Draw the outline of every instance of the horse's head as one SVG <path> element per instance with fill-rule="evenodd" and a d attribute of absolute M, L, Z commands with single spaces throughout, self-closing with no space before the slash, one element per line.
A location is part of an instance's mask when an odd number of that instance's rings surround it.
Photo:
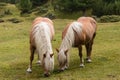
<path fill-rule="evenodd" d="M 68 50 L 60 50 L 56 49 L 56 50 L 58 53 L 58 58 L 60 70 L 64 70 L 67 62 L 67 54 Z"/>
<path fill-rule="evenodd" d="M 51 54 L 47 54 L 47 53 L 43 55 L 43 66 L 44 70 L 44 74 L 47 78 L 49 76 L 51 71 L 53 71 L 54 67 L 54 54 L 53 53 Z"/>

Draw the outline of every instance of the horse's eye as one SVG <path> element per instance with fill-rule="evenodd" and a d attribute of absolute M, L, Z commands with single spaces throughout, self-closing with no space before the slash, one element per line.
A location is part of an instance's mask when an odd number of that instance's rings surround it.
<path fill-rule="evenodd" d="M 52 57 L 52 56 L 55 54 L 50 54 L 51 59 Z"/>

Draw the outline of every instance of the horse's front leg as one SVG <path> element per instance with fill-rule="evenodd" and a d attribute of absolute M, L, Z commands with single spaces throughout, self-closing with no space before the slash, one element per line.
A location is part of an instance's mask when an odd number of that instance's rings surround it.
<path fill-rule="evenodd" d="M 32 72 L 32 62 L 34 58 L 34 56 L 35 48 L 31 46 L 30 47 L 30 53 L 31 51 L 30 59 L 30 63 L 28 67 L 27 72 L 30 72 L 28 73 Z"/>
<path fill-rule="evenodd" d="M 69 65 L 68 58 L 67 60 L 62 66 L 61 64 L 60 71 L 64 71 L 64 70 L 68 69 Z"/>
<path fill-rule="evenodd" d="M 69 65 L 69 52 L 71 51 L 68 51 L 66 57 L 67 61 L 66 59 L 66 63 L 64 67 L 66 69 L 68 69 Z"/>
<path fill-rule="evenodd" d="M 80 62 L 80 67 L 84 67 L 84 62 L 82 58 L 83 54 L 82 56 L 82 47 L 81 44 L 78 48 L 79 52 Z"/>
<path fill-rule="evenodd" d="M 36 62 L 38 65 L 41 65 L 40 57 L 39 54 L 38 54 L 38 61 Z M 38 52 L 37 52 L 38 53 Z"/>
<path fill-rule="evenodd" d="M 64 69 L 68 69 L 69 65 L 69 63 L 67 61 L 66 64 L 65 63 Z"/>

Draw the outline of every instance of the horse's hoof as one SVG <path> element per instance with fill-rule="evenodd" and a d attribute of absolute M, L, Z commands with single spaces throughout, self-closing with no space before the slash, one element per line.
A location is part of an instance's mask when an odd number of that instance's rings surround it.
<path fill-rule="evenodd" d="M 59 69 L 58 72 L 63 72 L 65 70 L 63 69 Z"/>
<path fill-rule="evenodd" d="M 80 67 L 83 68 L 84 66 L 84 64 L 80 64 Z"/>
<path fill-rule="evenodd" d="M 44 75 L 45 77 L 49 77 L 50 75 L 50 73 L 45 73 Z"/>
<path fill-rule="evenodd" d="M 91 63 L 93 61 L 90 59 L 86 59 L 87 63 Z"/>
<path fill-rule="evenodd" d="M 65 70 L 63 69 L 58 70 L 61 72 L 62 72 Z"/>
<path fill-rule="evenodd" d="M 64 71 L 66 67 L 64 67 L 59 70 Z"/>
<path fill-rule="evenodd" d="M 65 66 L 64 69 L 67 70 L 68 68 L 69 67 Z"/>
<path fill-rule="evenodd" d="M 41 61 L 40 60 L 36 62 L 36 64 L 41 65 Z"/>
<path fill-rule="evenodd" d="M 27 70 L 28 73 L 31 73 L 32 71 L 29 67 Z"/>

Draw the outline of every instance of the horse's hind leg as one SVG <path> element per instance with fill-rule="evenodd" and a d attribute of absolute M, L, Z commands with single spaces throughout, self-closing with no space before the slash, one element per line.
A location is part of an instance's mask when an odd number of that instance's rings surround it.
<path fill-rule="evenodd" d="M 87 58 L 86 57 L 87 62 L 91 62 L 91 55 L 92 47 L 92 43 L 90 43 L 92 42 L 88 43 L 84 46 L 86 46 Z"/>
<path fill-rule="evenodd" d="M 94 33 L 93 38 L 90 42 L 85 45 L 86 46 L 87 58 L 86 57 L 87 62 L 89 62 L 90 64 L 91 60 L 91 55 L 93 42 L 96 34 L 95 35 Z"/>
<path fill-rule="evenodd" d="M 31 70 L 32 66 L 32 62 L 34 58 L 34 56 L 35 48 L 32 46 L 30 46 L 30 51 L 31 53 L 30 58 L 30 62 L 29 66 L 27 70 L 27 72 L 32 72 L 32 68 Z"/>
<path fill-rule="evenodd" d="M 84 67 L 82 56 L 83 56 L 82 53 L 82 48 L 81 44 L 78 48 L 79 52 L 80 62 L 80 67 Z"/>

